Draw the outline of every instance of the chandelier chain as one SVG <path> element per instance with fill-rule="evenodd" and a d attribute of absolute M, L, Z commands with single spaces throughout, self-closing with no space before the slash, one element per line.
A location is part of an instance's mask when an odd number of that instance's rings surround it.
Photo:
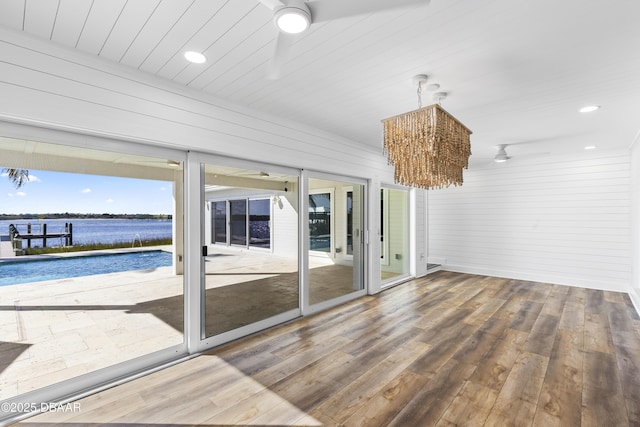
<path fill-rule="evenodd" d="M 418 82 L 417 96 L 418 100 L 418 107 L 419 109 L 422 108 L 422 81 Z"/>

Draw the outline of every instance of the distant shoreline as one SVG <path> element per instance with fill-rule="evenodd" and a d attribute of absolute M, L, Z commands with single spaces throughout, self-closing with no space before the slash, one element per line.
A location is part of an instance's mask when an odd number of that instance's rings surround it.
<path fill-rule="evenodd" d="M 50 219 L 151 219 L 172 220 L 172 214 L 111 214 L 107 213 L 99 214 L 64 213 L 48 213 L 46 214 L 0 214 L 0 220 L 27 220 Z"/>

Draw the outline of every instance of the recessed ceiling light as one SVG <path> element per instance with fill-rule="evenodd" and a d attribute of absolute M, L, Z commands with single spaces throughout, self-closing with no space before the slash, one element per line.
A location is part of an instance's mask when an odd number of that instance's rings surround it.
<path fill-rule="evenodd" d="M 579 112 L 584 113 L 592 112 L 597 110 L 601 107 L 600 106 L 592 105 L 591 106 L 587 106 L 583 107 L 579 110 Z"/>
<path fill-rule="evenodd" d="M 186 51 L 184 55 L 187 60 L 193 63 L 200 64 L 206 62 L 206 57 L 202 54 L 198 52 L 192 51 Z"/>
<path fill-rule="evenodd" d="M 585 150 L 592 150 L 596 149 L 596 146 L 594 145 L 587 145 L 589 146 L 585 146 L 584 149 Z"/>

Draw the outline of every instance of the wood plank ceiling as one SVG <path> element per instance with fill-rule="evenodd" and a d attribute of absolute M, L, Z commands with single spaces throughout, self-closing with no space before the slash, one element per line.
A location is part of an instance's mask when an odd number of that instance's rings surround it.
<path fill-rule="evenodd" d="M 272 22 L 272 12 L 256 0 L 3 0 L 0 4 L 0 25 L 81 51 L 236 103 L 325 129 L 377 150 L 382 148 L 380 119 L 417 108 L 416 88 L 411 82 L 412 75 L 425 73 L 449 95 L 441 105 L 473 130 L 471 167 L 487 165 L 495 153 L 495 144 L 516 144 L 509 148 L 512 156 L 540 153 L 584 155 L 582 147 L 593 144 L 602 149 L 625 149 L 632 144 L 640 128 L 640 56 L 635 54 L 640 41 L 640 1 L 618 0 L 610 3 L 592 0 L 518 2 L 510 0 L 432 0 L 428 6 L 421 5 L 313 24 L 308 32 L 298 37 L 279 80 L 266 79 L 266 67 L 273 53 L 276 30 Z M 184 50 L 202 51 L 209 59 L 204 65 L 189 64 L 183 57 Z M 602 109 L 590 115 L 580 115 L 577 109 L 588 104 L 602 105 Z M 430 104 L 432 93 L 424 92 L 423 105 Z"/>

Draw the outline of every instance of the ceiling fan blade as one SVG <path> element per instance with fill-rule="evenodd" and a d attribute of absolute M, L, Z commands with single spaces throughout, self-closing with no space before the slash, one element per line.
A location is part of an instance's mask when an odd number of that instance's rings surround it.
<path fill-rule="evenodd" d="M 291 47 L 296 37 L 294 36 L 280 32 L 278 32 L 274 53 L 267 67 L 267 79 L 275 80 L 280 77 L 284 64 L 288 61 L 290 53 Z"/>
<path fill-rule="evenodd" d="M 416 5 L 428 5 L 431 0 L 334 0 L 312 0 L 306 3 L 311 12 L 312 22 L 319 22 L 381 11 L 394 9 Z"/>
<path fill-rule="evenodd" d="M 276 7 L 280 7 L 285 6 L 283 2 L 279 0 L 256 0 L 260 3 L 261 3 L 267 7 L 272 10 L 276 8 Z"/>

